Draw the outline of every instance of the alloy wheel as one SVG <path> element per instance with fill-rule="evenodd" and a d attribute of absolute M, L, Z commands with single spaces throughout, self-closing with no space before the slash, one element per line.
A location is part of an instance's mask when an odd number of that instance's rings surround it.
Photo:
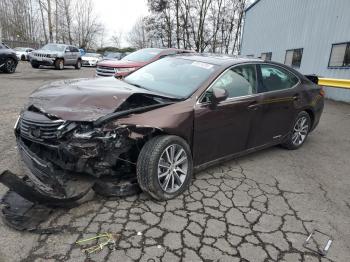
<path fill-rule="evenodd" d="M 158 180 L 163 191 L 169 193 L 173 193 L 180 189 L 186 179 L 188 172 L 188 157 L 186 152 L 183 147 L 177 144 L 172 144 L 165 148 L 165 149 L 162 153 L 158 163 Z"/>
<path fill-rule="evenodd" d="M 309 130 L 309 126 L 308 119 L 304 116 L 298 119 L 294 126 L 292 138 L 292 143 L 297 146 L 301 145 L 305 140 Z"/>
<path fill-rule="evenodd" d="M 6 63 L 6 68 L 9 73 L 13 73 L 15 71 L 16 67 L 15 61 L 12 59 L 8 59 Z"/>

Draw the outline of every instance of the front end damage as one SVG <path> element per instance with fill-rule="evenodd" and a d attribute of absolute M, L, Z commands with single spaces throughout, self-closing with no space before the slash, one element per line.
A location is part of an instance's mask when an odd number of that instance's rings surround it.
<path fill-rule="evenodd" d="M 139 152 L 142 146 L 149 137 L 161 131 L 157 128 L 132 125 L 117 125 L 114 120 L 127 114 L 143 112 L 161 106 L 159 105 L 149 105 L 137 108 L 118 111 L 99 118 L 95 121 L 66 121 L 42 111 L 34 107 L 30 107 L 22 113 L 16 124 L 15 129 L 18 151 L 24 164 L 26 176 L 21 178 L 9 171 L 3 172 L 0 176 L 0 182 L 9 188 L 9 192 L 3 198 L 3 217 L 8 225 L 21 230 L 32 230 L 36 228 L 55 207 L 69 207 L 77 205 L 80 199 L 84 197 L 91 189 L 103 196 L 124 196 L 140 192 L 136 178 L 136 163 Z M 29 218 L 23 214 L 31 214 Z"/>

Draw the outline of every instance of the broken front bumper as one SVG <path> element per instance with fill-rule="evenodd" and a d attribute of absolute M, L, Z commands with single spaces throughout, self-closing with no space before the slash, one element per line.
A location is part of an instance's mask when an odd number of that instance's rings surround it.
<path fill-rule="evenodd" d="M 29 176 L 30 184 L 9 171 L 3 172 L 0 177 L 0 182 L 7 186 L 10 190 L 14 191 L 22 197 L 31 201 L 44 204 L 57 206 L 71 203 L 80 199 L 88 192 L 95 182 L 95 178 L 88 176 L 83 176 L 78 174 L 68 173 L 59 170 L 55 170 L 52 164 L 41 159 L 30 151 L 19 139 L 18 142 L 18 151 L 28 171 L 25 173 Z"/>

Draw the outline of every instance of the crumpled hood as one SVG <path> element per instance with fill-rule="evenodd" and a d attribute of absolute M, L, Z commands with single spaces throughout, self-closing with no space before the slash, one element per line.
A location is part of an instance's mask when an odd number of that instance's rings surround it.
<path fill-rule="evenodd" d="M 75 121 L 94 121 L 101 117 L 113 112 L 128 98 L 134 94 L 155 94 L 144 89 L 138 88 L 120 80 L 113 78 L 99 78 L 95 79 L 79 79 L 59 81 L 44 86 L 38 89 L 31 94 L 27 107 L 34 106 L 44 113 L 55 116 L 61 119 Z"/>
<path fill-rule="evenodd" d="M 121 67 L 127 68 L 136 67 L 136 68 L 141 67 L 147 64 L 147 62 L 140 62 L 125 60 L 104 60 L 100 62 L 99 61 L 98 66 L 103 66 L 112 67 L 116 68 Z"/>

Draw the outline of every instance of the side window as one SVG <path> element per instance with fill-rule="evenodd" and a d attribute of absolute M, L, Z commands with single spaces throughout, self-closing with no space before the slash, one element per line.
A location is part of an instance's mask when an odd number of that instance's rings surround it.
<path fill-rule="evenodd" d="M 277 67 L 270 65 L 262 65 L 264 64 L 260 65 L 262 78 L 262 90 L 259 90 L 259 93 L 264 92 L 274 91 L 286 89 L 293 87 L 293 86 L 299 82 L 298 78 L 291 73 L 279 67 Z"/>
<path fill-rule="evenodd" d="M 75 47 L 71 47 L 71 51 L 74 52 L 79 52 L 79 50 Z"/>
<path fill-rule="evenodd" d="M 4 48 L 3 47 L 2 43 L 1 45 L 0 43 L 0 49 Z"/>
<path fill-rule="evenodd" d="M 71 50 L 69 46 L 68 46 L 65 48 L 65 52 L 71 52 Z"/>
<path fill-rule="evenodd" d="M 212 88 L 219 88 L 224 89 L 228 91 L 228 98 L 232 98 L 254 94 L 256 93 L 257 80 L 256 73 L 256 65 L 243 65 L 234 67 L 227 71 L 221 76 L 216 80 L 212 87 L 206 93 L 202 102 L 209 102 L 212 92 Z"/>

